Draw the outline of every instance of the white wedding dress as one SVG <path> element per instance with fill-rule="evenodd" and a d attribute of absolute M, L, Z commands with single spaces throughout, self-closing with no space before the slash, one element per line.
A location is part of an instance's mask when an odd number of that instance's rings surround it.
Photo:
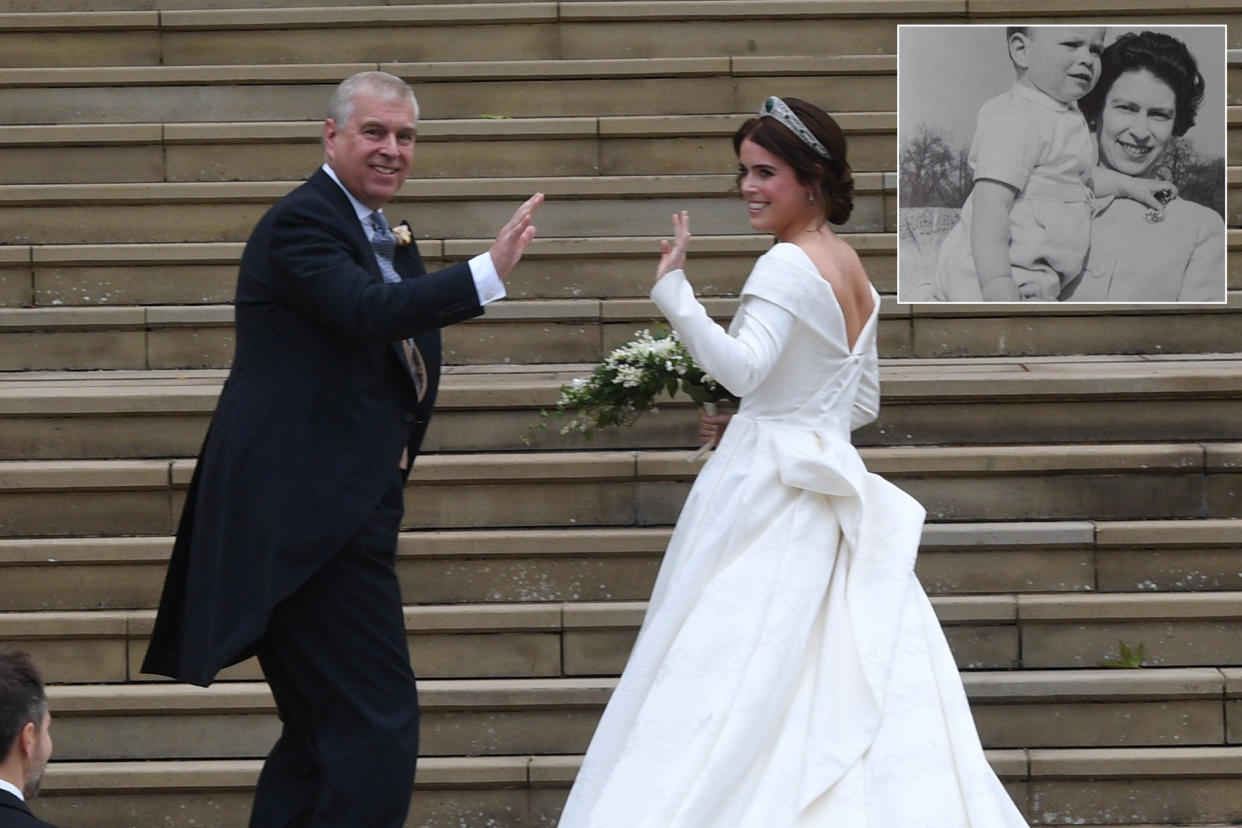
<path fill-rule="evenodd" d="M 955 664 L 932 608 L 912 570 L 925 511 L 913 498 L 865 469 L 849 431 L 876 418 L 879 398 L 876 334 L 879 301 L 852 349 L 834 292 L 799 246 L 782 242 L 757 261 L 728 334 L 708 317 L 680 270 L 661 278 L 651 295 L 706 370 L 744 400 L 691 490 L 664 559 L 639 637 L 591 744 L 561 817 L 560 828 L 1022 828 L 1027 826 L 984 757 Z"/>

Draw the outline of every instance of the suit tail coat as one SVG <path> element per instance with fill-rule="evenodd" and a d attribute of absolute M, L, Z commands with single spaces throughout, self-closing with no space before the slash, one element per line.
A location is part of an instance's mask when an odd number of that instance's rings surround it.
<path fill-rule="evenodd" d="M 385 284 L 360 221 L 340 188 L 322 169 L 269 210 L 254 229 L 243 254 L 235 299 L 236 343 L 233 363 L 211 422 L 188 491 L 143 671 L 206 686 L 222 668 L 250 656 L 273 607 L 334 555 L 374 509 L 406 449 L 415 455 L 429 420 L 439 380 L 440 328 L 483 313 L 467 263 L 427 275 L 414 244 L 397 249 L 394 264 L 403 281 Z M 420 404 L 398 342 L 413 336 L 428 367 L 428 392 Z"/>

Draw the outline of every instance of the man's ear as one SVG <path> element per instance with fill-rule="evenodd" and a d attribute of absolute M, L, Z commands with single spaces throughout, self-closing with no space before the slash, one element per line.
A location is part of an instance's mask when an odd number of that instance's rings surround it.
<path fill-rule="evenodd" d="M 39 736 L 38 728 L 34 722 L 27 722 L 21 729 L 15 742 L 16 746 L 23 757 L 28 757 L 33 755 L 38 744 Z"/>
<path fill-rule="evenodd" d="M 334 150 L 334 142 L 338 132 L 337 126 L 335 122 L 331 117 L 325 120 L 323 127 L 322 142 L 326 157 L 330 158 Z"/>
<path fill-rule="evenodd" d="M 1029 54 L 1028 50 L 1030 42 L 1029 34 L 1021 32 L 1015 32 L 1008 37 L 1008 44 L 1009 54 L 1014 64 L 1019 68 L 1023 70 L 1029 68 Z"/>

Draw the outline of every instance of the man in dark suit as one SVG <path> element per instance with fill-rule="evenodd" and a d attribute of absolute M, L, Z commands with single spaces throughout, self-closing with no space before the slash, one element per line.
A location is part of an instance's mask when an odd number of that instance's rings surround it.
<path fill-rule="evenodd" d="M 235 301 L 236 352 L 188 491 L 144 670 L 206 686 L 224 666 L 256 654 L 276 700 L 284 728 L 260 775 L 250 824 L 254 828 L 285 826 L 397 828 L 408 811 L 418 745 L 418 708 L 394 560 L 406 479 L 431 415 L 439 379 L 441 327 L 479 315 L 485 303 L 504 295 L 503 281 L 535 234 L 530 217 L 543 198 L 538 193 L 518 209 L 486 254 L 427 275 L 414 244 L 398 245 L 381 210 L 406 179 L 417 128 L 417 103 L 404 81 L 380 71 L 347 78 L 334 93 L 323 131 L 325 166 L 262 217 L 243 252 Z"/>
<path fill-rule="evenodd" d="M 41 675 L 25 653 L 0 650 L 0 751 L 4 751 L 0 758 L 0 828 L 55 828 L 33 815 L 25 801 L 36 795 L 52 750 L 50 731 L 50 715 Z"/>

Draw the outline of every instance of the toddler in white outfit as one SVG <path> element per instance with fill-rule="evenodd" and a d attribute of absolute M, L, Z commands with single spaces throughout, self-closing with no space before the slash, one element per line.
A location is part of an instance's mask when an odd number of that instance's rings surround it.
<path fill-rule="evenodd" d="M 1081 272 L 1089 245 L 1091 184 L 1097 158 L 1097 147 L 1075 102 L 1089 91 L 1098 79 L 1105 29 L 1098 27 L 1009 27 L 1007 34 L 1009 53 L 1019 75 L 1012 89 L 986 102 L 980 110 L 969 157 L 975 184 L 964 206 L 959 224 L 948 234 L 940 250 L 932 295 L 920 298 L 941 301 L 1055 301 L 1063 284 Z"/>

